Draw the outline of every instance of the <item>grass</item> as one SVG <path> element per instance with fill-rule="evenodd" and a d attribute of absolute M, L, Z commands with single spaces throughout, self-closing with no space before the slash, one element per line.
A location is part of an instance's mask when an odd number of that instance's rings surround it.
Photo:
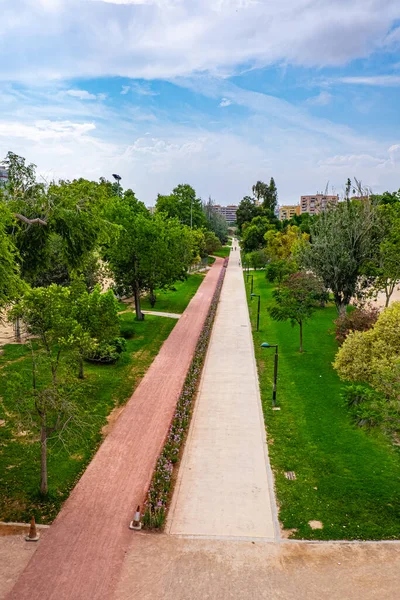
<path fill-rule="evenodd" d="M 230 255 L 230 247 L 231 246 L 227 245 L 225 246 L 224 246 L 220 249 L 214 252 L 213 255 L 216 256 L 223 258 L 224 258 Z"/>
<path fill-rule="evenodd" d="M 289 322 L 280 323 L 272 320 L 267 313 L 266 307 L 272 300 L 272 286 L 266 282 L 264 273 L 254 271 L 254 292 L 261 294 L 260 332 L 252 331 L 258 368 L 264 416 L 267 428 L 270 460 L 274 472 L 280 520 L 285 529 L 293 529 L 292 537 L 306 539 L 400 539 L 400 449 L 396 447 L 379 431 L 361 429 L 354 426 L 340 396 L 343 385 L 331 365 L 338 346 L 333 335 L 328 333 L 337 314 L 333 305 L 319 310 L 304 326 L 304 354 L 299 353 L 299 327 L 292 328 Z M 259 348 L 263 341 L 279 345 L 279 364 L 277 394 L 280 411 L 271 411 L 274 350 Z M 256 322 L 257 301 L 249 301 L 252 324 Z M 323 522 L 323 529 L 312 530 L 308 523 L 311 519 Z M 297 478 L 294 482 L 283 477 L 285 471 L 295 471 Z"/>
<path fill-rule="evenodd" d="M 25 435 L 18 435 L 17 417 L 14 406 L 7 392 L 7 381 L 18 373 L 23 378 L 24 386 L 29 387 L 31 371 L 28 348 L 22 345 L 5 345 L 0 360 L 0 423 L 5 423 L 0 428 L 0 487 L 2 491 L 0 498 L 0 520 L 13 521 L 27 521 L 33 513 L 39 522 L 47 523 L 52 521 L 71 490 L 82 474 L 102 439 L 102 428 L 107 422 L 107 417 L 112 410 L 128 400 L 176 323 L 173 319 L 147 315 L 144 322 L 136 322 L 132 313 L 121 315 L 122 329 L 134 329 L 134 337 L 127 341 L 128 349 L 115 365 L 85 365 L 85 392 L 82 408 L 89 417 L 83 436 L 77 437 L 67 449 L 55 441 L 49 443 L 48 463 L 49 493 L 47 498 L 43 499 L 38 492 L 40 480 L 40 446 L 38 438 L 29 432 Z"/>
<path fill-rule="evenodd" d="M 187 276 L 187 278 L 183 281 L 179 281 L 174 284 L 173 288 L 165 290 L 156 290 L 155 293 L 157 300 L 153 309 L 151 306 L 147 295 L 141 300 L 141 308 L 144 310 L 151 310 L 163 312 L 167 312 L 180 314 L 183 313 L 188 304 L 202 282 L 205 275 L 200 273 L 195 273 Z M 125 309 L 127 308 L 125 304 Z"/>

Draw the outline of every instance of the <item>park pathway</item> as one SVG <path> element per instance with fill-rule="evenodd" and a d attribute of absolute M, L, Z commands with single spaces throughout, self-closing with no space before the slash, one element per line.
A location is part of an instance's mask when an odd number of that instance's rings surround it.
<path fill-rule="evenodd" d="M 192 421 L 167 525 L 167 533 L 191 536 L 276 539 L 278 531 L 272 480 L 268 459 L 257 372 L 242 269 L 239 265 L 240 250 L 234 242 L 229 261 L 211 337 Z"/>
<path fill-rule="evenodd" d="M 223 259 L 218 259 L 207 274 L 199 288 L 124 409 L 111 432 L 104 441 L 44 538 L 38 542 L 37 549 L 9 595 L 10 600 L 110 600 L 119 577 L 124 558 L 130 547 L 138 542 L 137 532 L 132 532 L 128 527 L 137 504 L 142 504 L 150 482 L 156 461 L 163 446 L 180 393 L 223 266 Z"/>

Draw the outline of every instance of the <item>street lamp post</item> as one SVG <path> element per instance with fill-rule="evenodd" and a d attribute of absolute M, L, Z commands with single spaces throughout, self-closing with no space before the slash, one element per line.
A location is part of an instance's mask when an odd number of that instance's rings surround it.
<path fill-rule="evenodd" d="M 260 295 L 254 294 L 255 293 L 251 293 L 250 297 L 252 298 L 254 297 L 258 297 L 258 301 L 257 316 L 257 324 L 256 331 L 259 331 L 259 327 L 260 309 Z"/>
<path fill-rule="evenodd" d="M 121 176 L 120 176 L 117 174 L 112 174 L 113 178 L 117 181 L 117 192 L 119 196 L 120 188 L 120 184 Z"/>
<path fill-rule="evenodd" d="M 246 273 L 246 283 L 248 283 L 248 278 L 251 277 L 251 284 L 250 293 L 253 294 L 253 274 L 249 273 Z"/>
<path fill-rule="evenodd" d="M 278 362 L 278 345 L 271 345 L 266 342 L 265 342 L 261 344 L 262 349 L 263 348 L 275 348 L 274 371 L 273 390 L 272 403 L 273 407 L 276 407 L 276 398 L 277 384 Z"/>

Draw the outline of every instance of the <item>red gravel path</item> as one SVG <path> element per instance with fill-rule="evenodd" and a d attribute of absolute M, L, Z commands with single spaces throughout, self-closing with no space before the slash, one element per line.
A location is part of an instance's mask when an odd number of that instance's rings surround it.
<path fill-rule="evenodd" d="M 125 554 L 137 535 L 128 528 L 137 504 L 142 504 L 150 482 L 155 463 L 162 448 L 187 371 L 214 292 L 223 261 L 217 258 L 183 315 L 179 320 L 107 438 L 103 443 L 43 540 L 8 597 L 13 600 L 110 600 L 117 581 Z"/>

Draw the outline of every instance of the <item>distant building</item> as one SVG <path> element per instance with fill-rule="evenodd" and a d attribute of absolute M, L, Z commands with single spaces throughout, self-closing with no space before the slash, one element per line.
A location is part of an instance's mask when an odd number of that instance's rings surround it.
<path fill-rule="evenodd" d="M 281 221 L 288 220 L 295 216 L 296 215 L 300 215 L 300 205 L 285 205 L 279 207 L 279 218 Z"/>
<path fill-rule="evenodd" d="M 230 205 L 226 206 L 218 205 L 213 205 L 213 210 L 225 217 L 226 221 L 230 224 L 235 223 L 236 221 L 236 214 L 238 207 L 237 205 Z"/>
<path fill-rule="evenodd" d="M 8 180 L 8 170 L 5 168 L 1 166 L 0 167 L 0 186 L 7 184 Z"/>
<path fill-rule="evenodd" d="M 325 211 L 329 206 L 333 206 L 337 204 L 339 200 L 338 195 L 331 195 L 318 194 L 314 195 L 301 196 L 300 203 L 300 213 L 308 213 L 312 215 L 318 214 Z"/>
<path fill-rule="evenodd" d="M 147 208 L 151 215 L 152 213 L 152 216 L 155 212 L 155 207 L 153 206 L 148 206 Z"/>

